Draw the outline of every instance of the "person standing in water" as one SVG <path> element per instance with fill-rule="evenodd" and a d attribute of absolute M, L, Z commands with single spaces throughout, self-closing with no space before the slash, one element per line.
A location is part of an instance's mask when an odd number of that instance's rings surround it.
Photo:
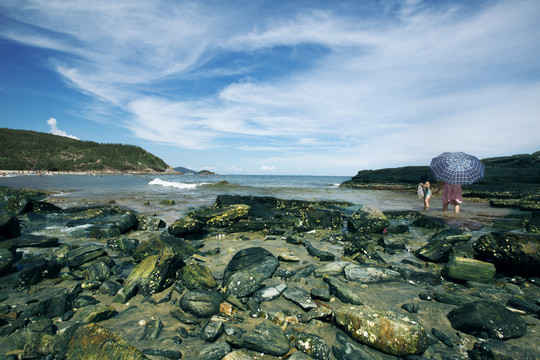
<path fill-rule="evenodd" d="M 451 184 L 444 182 L 439 182 L 437 192 L 439 192 L 442 188 L 443 194 L 443 211 L 448 211 L 448 204 L 454 205 L 454 210 L 457 215 L 460 211 L 460 205 L 462 202 L 462 187 L 458 184 Z"/>
<path fill-rule="evenodd" d="M 428 210 L 429 208 L 429 201 L 432 195 L 430 187 L 430 183 L 429 183 L 427 175 L 425 175 L 421 177 L 421 178 L 419 186 L 419 193 L 420 195 L 420 190 L 422 190 L 424 206 L 424 210 Z"/>

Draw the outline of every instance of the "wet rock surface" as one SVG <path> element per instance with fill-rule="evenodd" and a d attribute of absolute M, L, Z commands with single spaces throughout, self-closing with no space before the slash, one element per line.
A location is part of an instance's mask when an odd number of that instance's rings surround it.
<path fill-rule="evenodd" d="M 388 212 L 343 203 L 284 200 L 268 197 L 220 195 L 212 207 L 195 210 L 165 228 L 159 219 L 114 206 L 63 209 L 20 194 L 0 215 L 11 228 L 0 239 L 0 356 L 45 359 L 280 359 L 450 359 L 537 358 L 540 339 L 540 281 L 538 277 L 538 244 L 532 215 L 524 223 L 523 232 L 501 233 L 483 224 L 424 216 L 414 211 Z M 53 236 L 39 235 L 40 231 L 55 224 L 64 230 Z"/>

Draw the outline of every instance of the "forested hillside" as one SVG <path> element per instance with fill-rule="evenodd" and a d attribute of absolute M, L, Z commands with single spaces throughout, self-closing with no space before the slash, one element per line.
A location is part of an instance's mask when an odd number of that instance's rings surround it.
<path fill-rule="evenodd" d="M 170 168 L 163 160 L 137 146 L 118 144 L 102 144 L 90 141 L 82 141 L 50 134 L 30 131 L 0 128 L 0 169 L 9 170 L 38 170 L 61 171 L 103 171 L 164 172 Z"/>

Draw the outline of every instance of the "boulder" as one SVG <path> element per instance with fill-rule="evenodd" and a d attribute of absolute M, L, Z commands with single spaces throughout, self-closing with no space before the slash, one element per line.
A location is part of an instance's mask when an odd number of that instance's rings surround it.
<path fill-rule="evenodd" d="M 12 252 L 6 249 L 0 248 L 0 276 L 5 274 L 5 273 L 9 272 L 14 261 L 14 256 Z"/>
<path fill-rule="evenodd" d="M 417 323 L 401 315 L 388 311 L 379 311 L 365 307 L 350 305 L 345 305 L 334 310 L 335 318 L 336 323 L 344 328 L 344 329 L 353 339 L 370 346 L 382 352 L 396 356 L 419 355 L 425 352 L 428 346 L 428 342 L 426 333 L 423 327 Z"/>
<path fill-rule="evenodd" d="M 335 255 L 329 252 L 320 250 L 314 247 L 309 241 L 305 240 L 304 239 L 303 244 L 310 255 L 322 261 L 334 261 L 336 257 Z"/>
<path fill-rule="evenodd" d="M 142 295 L 148 296 L 161 291 L 175 283 L 176 273 L 184 264 L 182 256 L 170 247 L 166 247 L 157 255 L 152 255 L 147 257 L 133 269 L 125 281 L 124 288 L 131 289 L 129 288 L 137 287 Z"/>
<path fill-rule="evenodd" d="M 332 352 L 337 360 L 376 360 L 368 351 L 366 346 L 358 342 L 351 339 L 342 332 L 338 332 L 336 335 L 336 345 L 332 346 Z"/>
<path fill-rule="evenodd" d="M 478 260 L 461 257 L 452 257 L 444 267 L 442 273 L 445 277 L 453 279 L 474 281 L 487 283 L 492 280 L 496 272 L 496 267 L 491 263 L 485 262 Z"/>
<path fill-rule="evenodd" d="M 220 310 L 220 305 L 223 300 L 223 295 L 219 292 L 201 289 L 196 289 L 189 291 L 183 295 L 180 301 L 180 307 L 185 311 L 193 315 L 200 317 L 209 317 L 218 314 Z"/>
<path fill-rule="evenodd" d="M 521 337 L 527 332 L 527 326 L 521 317 L 517 314 L 512 312 L 499 304 L 483 300 L 467 303 L 459 308 L 453 310 L 448 314 L 448 318 L 453 328 L 460 331 L 480 337 L 498 339 L 502 340 Z"/>
<path fill-rule="evenodd" d="M 137 230 L 153 230 L 151 231 L 159 230 L 166 227 L 166 223 L 162 220 L 156 217 L 153 217 L 141 214 L 136 214 L 137 220 Z"/>
<path fill-rule="evenodd" d="M 540 350 L 533 344 L 529 347 L 520 347 L 512 345 L 505 341 L 490 339 L 488 340 L 475 343 L 472 350 L 468 351 L 469 358 L 472 360 L 490 360 L 492 359 L 497 360 L 530 359 L 540 359 Z"/>
<path fill-rule="evenodd" d="M 368 234 L 373 233 L 380 233 L 389 226 L 389 221 L 382 211 L 372 207 L 367 206 L 363 206 L 348 218 L 348 227 L 351 232 L 356 233 Z"/>
<path fill-rule="evenodd" d="M 282 356 L 288 353 L 290 349 L 290 343 L 284 331 L 277 325 L 267 320 L 265 320 L 254 327 L 244 338 L 243 346 L 248 349 L 275 356 Z"/>
<path fill-rule="evenodd" d="M 98 325 L 92 323 L 78 328 L 69 342 L 68 349 L 66 356 L 66 360 L 90 360 L 94 359 L 107 360 L 114 360 L 123 359 L 138 360 L 147 359 L 140 351 L 110 331 Z"/>
<path fill-rule="evenodd" d="M 94 245 L 85 245 L 78 248 L 71 250 L 67 253 L 66 260 L 67 265 L 72 269 L 77 268 L 86 263 L 96 259 L 103 256 L 107 255 L 106 251 L 103 247 Z"/>
<path fill-rule="evenodd" d="M 206 266 L 198 264 L 188 264 L 182 268 L 181 273 L 181 277 L 186 287 L 190 290 L 197 288 L 202 288 L 211 289 L 217 287 L 217 282 L 213 276 L 210 270 Z"/>
<path fill-rule="evenodd" d="M 540 265 L 540 236 L 527 234 L 513 233 L 491 233 L 482 236 L 472 245 L 479 259 L 493 262 L 498 268 L 525 275 L 537 276 Z"/>
<path fill-rule="evenodd" d="M 344 225 L 344 218 L 343 211 L 340 210 L 311 207 L 307 207 L 300 210 L 300 225 L 304 230 L 321 229 L 342 229 Z"/>
<path fill-rule="evenodd" d="M 113 316 L 117 313 L 115 308 L 109 305 L 90 305 L 92 306 L 87 306 L 77 311 L 77 320 L 84 324 L 93 323 L 101 321 L 108 319 Z"/>
<path fill-rule="evenodd" d="M 61 345 L 63 339 L 59 336 L 53 336 L 49 334 L 38 332 L 29 332 L 22 352 L 21 358 L 25 359 L 44 358 L 48 355 L 52 354 L 55 355 L 59 352 Z"/>
<path fill-rule="evenodd" d="M 254 247 L 241 250 L 235 254 L 225 269 L 224 273 L 223 284 L 227 294 L 236 296 L 238 298 L 248 296 L 257 290 L 265 279 L 272 277 L 279 265 L 278 259 L 266 249 L 259 247 Z"/>
<path fill-rule="evenodd" d="M 439 239 L 428 242 L 429 243 L 414 251 L 413 252 L 417 257 L 425 261 L 439 263 L 448 261 L 449 256 L 452 250 L 453 244 L 443 239 Z"/>
<path fill-rule="evenodd" d="M 53 261 L 49 261 L 44 258 L 38 258 L 23 268 L 18 277 L 17 282 L 17 288 L 22 289 L 30 287 L 30 286 L 38 283 L 44 278 L 53 278 L 57 277 L 60 272 L 62 265 L 58 263 Z"/>
<path fill-rule="evenodd" d="M 21 235 L 20 225 L 19 221 L 16 216 L 7 214 L 0 214 L 0 240 L 7 239 L 15 238 Z"/>
<path fill-rule="evenodd" d="M 313 359 L 322 360 L 330 360 L 330 349 L 322 337 L 317 335 L 303 331 L 298 334 L 296 341 L 296 347 L 303 352 Z"/>
<path fill-rule="evenodd" d="M 197 249 L 184 240 L 171 235 L 162 233 L 161 235 L 152 237 L 147 241 L 138 246 L 133 253 L 133 258 L 139 262 L 143 260 L 148 256 L 153 255 L 158 255 L 164 248 L 172 248 L 176 253 L 181 254 L 183 258 L 187 258 L 193 254 L 197 253 Z"/>
<path fill-rule="evenodd" d="M 282 293 L 283 297 L 291 301 L 302 308 L 303 310 L 307 311 L 316 307 L 317 306 L 310 297 L 310 293 L 303 289 L 299 287 L 293 286 L 288 286 Z"/>
<path fill-rule="evenodd" d="M 530 219 L 527 223 L 526 228 L 527 232 L 531 233 L 532 234 L 540 235 L 540 211 L 533 211 Z"/>
<path fill-rule="evenodd" d="M 231 352 L 231 346 L 227 342 L 222 341 L 214 343 L 205 344 L 199 353 L 198 359 L 211 360 L 222 360 L 225 356 Z"/>
<path fill-rule="evenodd" d="M 186 237 L 190 235 L 199 233 L 204 227 L 205 223 L 194 218 L 190 217 L 184 217 L 186 218 L 179 219 L 173 222 L 168 228 L 168 233 L 174 236 L 179 237 Z"/>
<path fill-rule="evenodd" d="M 338 297 L 342 302 L 357 305 L 363 305 L 362 301 L 355 292 L 350 289 L 349 287 L 336 277 L 328 276 L 324 276 L 323 279 L 328 284 L 330 289 L 330 293 Z"/>

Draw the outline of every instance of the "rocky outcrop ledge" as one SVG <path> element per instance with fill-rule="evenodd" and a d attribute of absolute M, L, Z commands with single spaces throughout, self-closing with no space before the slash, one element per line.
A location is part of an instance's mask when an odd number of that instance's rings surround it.
<path fill-rule="evenodd" d="M 0 288 L 0 354 L 3 358 L 74 359 L 260 359 L 323 359 L 491 359 L 503 354 L 519 359 L 538 358 L 540 281 L 538 275 L 540 237 L 525 231 L 508 233 L 474 232 L 413 211 L 386 212 L 345 203 L 285 200 L 268 197 L 219 196 L 212 207 L 195 210 L 166 227 L 162 221 L 115 206 L 61 209 L 31 197 L 20 197 L 0 215 Z M 61 239 L 35 234 L 56 224 L 64 229 Z M 503 246 L 504 241 L 512 241 L 520 246 Z"/>

